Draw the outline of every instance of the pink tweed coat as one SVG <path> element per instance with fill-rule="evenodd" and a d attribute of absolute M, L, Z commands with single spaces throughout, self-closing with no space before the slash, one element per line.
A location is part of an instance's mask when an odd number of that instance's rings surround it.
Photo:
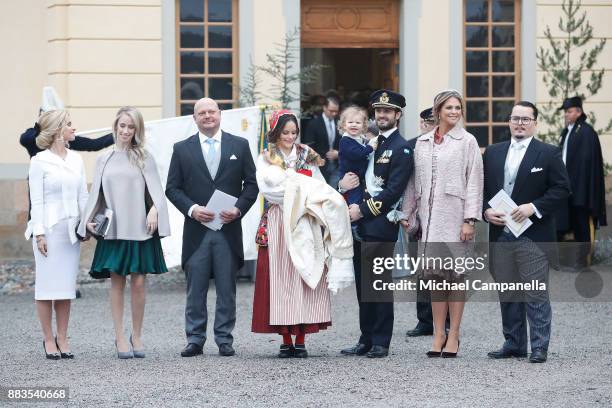
<path fill-rule="evenodd" d="M 417 138 L 415 149 L 415 169 L 414 176 L 405 191 L 402 210 L 408 217 L 412 229 L 417 229 L 419 222 L 422 229 L 421 242 L 460 242 L 460 233 L 464 219 L 472 218 L 480 220 L 482 212 L 483 190 L 483 165 L 480 149 L 474 136 L 458 125 L 449 131 L 440 145 L 434 145 L 434 133 L 436 129 Z M 437 154 L 435 181 L 433 177 L 433 164 L 434 146 Z"/>

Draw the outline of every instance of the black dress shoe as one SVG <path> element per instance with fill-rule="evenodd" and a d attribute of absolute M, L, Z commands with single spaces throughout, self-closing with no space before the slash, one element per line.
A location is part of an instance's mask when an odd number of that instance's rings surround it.
<path fill-rule="evenodd" d="M 280 358 L 290 358 L 294 356 L 295 349 L 293 345 L 294 344 L 281 344 L 280 349 L 278 356 Z"/>
<path fill-rule="evenodd" d="M 547 351 L 542 349 L 533 349 L 529 361 L 531 363 L 543 363 L 547 361 Z"/>
<path fill-rule="evenodd" d="M 523 358 L 527 357 L 527 353 L 521 353 L 501 348 L 501 349 L 494 351 L 490 352 L 487 354 L 489 358 L 496 359 L 518 358 Z"/>
<path fill-rule="evenodd" d="M 429 328 L 421 326 L 422 325 L 417 325 L 415 328 L 407 331 L 406 334 L 407 337 L 411 337 L 428 336 L 433 335 L 433 328 Z"/>
<path fill-rule="evenodd" d="M 371 349 L 366 355 L 369 358 L 380 358 L 387 357 L 388 355 L 388 347 L 386 347 L 378 345 L 374 345 Z"/>
<path fill-rule="evenodd" d="M 189 343 L 181 352 L 181 356 L 184 357 L 192 357 L 194 356 L 203 354 L 203 347 L 197 344 L 193 343 Z"/>
<path fill-rule="evenodd" d="M 219 354 L 222 356 L 231 356 L 235 355 L 235 351 L 233 347 L 229 344 L 222 344 L 220 345 L 219 346 Z"/>
<path fill-rule="evenodd" d="M 308 357 L 308 353 L 305 347 L 305 345 L 301 344 L 296 344 L 294 348 L 294 357 L 297 358 L 306 358 Z"/>
<path fill-rule="evenodd" d="M 362 356 L 369 352 L 372 347 L 372 346 L 360 343 L 359 343 L 354 346 L 341 350 L 341 354 L 346 355 L 355 355 Z"/>
<path fill-rule="evenodd" d="M 59 360 L 61 357 L 59 352 L 49 353 L 46 352 L 45 342 L 43 339 L 43 348 L 47 359 L 55 360 Z"/>

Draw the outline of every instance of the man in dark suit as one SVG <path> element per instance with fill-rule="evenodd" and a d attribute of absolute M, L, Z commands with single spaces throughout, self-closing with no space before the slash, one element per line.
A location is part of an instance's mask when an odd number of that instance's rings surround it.
<path fill-rule="evenodd" d="M 335 96 L 328 96 L 324 105 L 322 114 L 309 121 L 302 142 L 313 148 L 327 162 L 320 169 L 326 181 L 335 188 L 338 182 L 338 150 L 339 142 L 341 137 L 337 129 L 337 120 L 340 102 Z"/>
<path fill-rule="evenodd" d="M 488 353 L 488 357 L 496 359 L 527 356 L 527 320 L 529 325 L 531 348 L 530 362 L 541 363 L 547 360 L 552 314 L 548 293 L 549 266 L 557 266 L 556 232 L 553 212 L 568 196 L 570 192 L 568 176 L 559 149 L 535 139 L 538 111 L 533 103 L 522 101 L 514 105 L 509 121 L 512 140 L 490 145 L 484 153 L 484 219 L 490 223 L 489 240 L 491 247 L 491 271 L 496 281 L 514 283 L 538 281 L 546 284 L 544 291 L 538 287 L 518 292 L 499 292 L 505 342 L 501 349 Z M 519 224 L 529 219 L 534 223 L 517 238 L 506 226 L 505 213 L 489 206 L 489 202 L 502 188 L 518 206 L 508 215 Z"/>
<path fill-rule="evenodd" d="M 180 354 L 185 358 L 201 354 L 206 339 L 207 319 L 207 295 L 210 277 L 214 276 L 217 297 L 214 326 L 215 341 L 222 356 L 234 356 L 232 331 L 236 321 L 236 272 L 244 263 L 241 220 L 256 200 L 258 192 L 255 175 L 255 167 L 247 140 L 222 131 L 220 127 L 221 112 L 216 102 L 209 98 L 203 98 L 194 105 L 194 116 L 199 132 L 187 139 L 175 144 L 169 170 L 166 189 L 167 197 L 185 217 L 184 225 L 181 263 L 187 279 L 187 296 L 185 313 L 187 345 Z M 217 232 L 201 224 L 214 220 L 216 214 L 205 206 L 216 189 L 238 198 L 234 207 L 220 212 L 219 216 L 224 226 Z"/>
<path fill-rule="evenodd" d="M 404 96 L 388 90 L 380 90 L 373 93 L 370 98 L 371 105 L 375 110 L 376 123 L 380 131 L 373 157 L 369 160 L 375 160 L 372 170 L 367 172 L 365 178 L 364 198 L 362 203 L 349 205 L 349 214 L 352 222 L 361 220 L 358 231 L 362 241 L 354 241 L 354 263 L 361 335 L 357 345 L 341 350 L 343 355 L 366 355 L 371 358 L 387 357 L 393 330 L 394 313 L 393 302 L 393 292 L 387 291 L 378 292 L 376 288 L 379 284 L 392 282 L 392 268 L 377 272 L 373 269 L 375 258 L 393 258 L 395 244 L 398 238 L 399 224 L 389 221 L 387 214 L 398 202 L 402 196 L 414 167 L 412 150 L 397 128 L 405 102 Z M 348 179 L 356 177 L 353 173 L 347 173 L 340 184 L 341 189 L 350 189 Z"/>
<path fill-rule="evenodd" d="M 560 146 L 571 184 L 572 194 L 555 215 L 560 237 L 569 232 L 573 233 L 574 239 L 578 244 L 578 253 L 574 267 L 578 269 L 590 266 L 596 228 L 607 225 L 605 196 L 604 167 L 601 147 L 598 134 L 586 121 L 587 117 L 582 108 L 582 100 L 579 96 L 567 98 L 559 109 L 564 111 L 566 126 L 562 132 L 560 142 Z"/>

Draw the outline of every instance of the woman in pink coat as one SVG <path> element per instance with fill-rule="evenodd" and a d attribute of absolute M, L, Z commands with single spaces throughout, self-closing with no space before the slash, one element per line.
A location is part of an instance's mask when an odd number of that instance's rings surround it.
<path fill-rule="evenodd" d="M 430 132 L 418 137 L 415 148 L 415 172 L 404 196 L 403 211 L 409 218 L 401 222 L 405 229 L 416 230 L 419 224 L 422 231 L 418 254 L 424 254 L 427 261 L 437 258 L 460 257 L 469 253 L 470 244 L 474 237 L 474 223 L 481 219 L 483 186 L 483 167 L 480 149 L 474 136 L 463 129 L 462 122 L 465 103 L 459 92 L 452 90 L 439 92 L 434 99 L 433 114 L 437 126 Z M 432 291 L 432 308 L 434 324 L 434 338 L 431 350 L 426 354 L 430 357 L 456 357 L 459 347 L 460 325 L 464 307 L 464 291 Z M 459 271 L 430 265 L 419 269 L 419 278 L 439 282 L 445 281 L 451 283 L 461 282 L 465 275 Z M 448 312 L 450 316 L 450 331 L 445 335 L 445 321 Z"/>

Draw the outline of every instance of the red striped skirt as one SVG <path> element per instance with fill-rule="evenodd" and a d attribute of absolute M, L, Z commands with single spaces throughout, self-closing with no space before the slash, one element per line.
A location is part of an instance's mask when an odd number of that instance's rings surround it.
<path fill-rule="evenodd" d="M 290 334 L 294 335 L 315 333 L 331 326 L 331 318 L 329 293 L 325 286 L 325 274 L 316 289 L 309 288 L 303 281 L 291 262 L 287 249 L 284 243 L 282 221 L 282 213 L 278 206 L 272 206 L 269 211 L 268 229 L 269 243 L 268 247 L 260 247 L 258 253 L 253 308 L 252 331 L 258 333 L 267 333 Z M 274 264 L 271 269 L 270 256 L 274 256 Z"/>

